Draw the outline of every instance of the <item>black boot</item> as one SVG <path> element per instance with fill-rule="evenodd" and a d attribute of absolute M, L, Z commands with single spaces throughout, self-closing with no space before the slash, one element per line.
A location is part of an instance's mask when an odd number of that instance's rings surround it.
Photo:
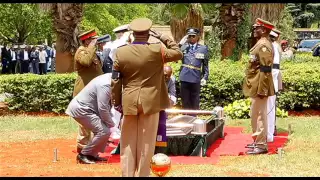
<path fill-rule="evenodd" d="M 272 135 L 277 136 L 277 130 L 276 125 L 274 129 L 274 134 Z"/>
<path fill-rule="evenodd" d="M 89 156 L 84 155 L 80 153 L 77 155 L 76 161 L 77 159 L 77 163 L 82 164 L 95 164 L 95 161 L 92 161 Z"/>

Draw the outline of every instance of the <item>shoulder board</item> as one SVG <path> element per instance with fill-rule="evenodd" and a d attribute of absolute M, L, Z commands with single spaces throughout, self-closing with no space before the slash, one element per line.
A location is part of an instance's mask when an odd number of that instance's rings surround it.
<path fill-rule="evenodd" d="M 128 45 L 126 44 L 122 45 L 117 48 L 123 47 Z"/>

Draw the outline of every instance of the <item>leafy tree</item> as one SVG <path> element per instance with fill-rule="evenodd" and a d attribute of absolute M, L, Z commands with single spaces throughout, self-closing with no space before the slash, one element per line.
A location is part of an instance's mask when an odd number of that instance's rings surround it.
<path fill-rule="evenodd" d="M 40 41 L 44 42 L 44 40 L 48 35 L 52 34 L 52 25 L 51 20 L 46 13 L 41 12 L 38 6 L 34 4 L 6 3 L 8 4 L 0 4 L 0 34 L 3 39 L 11 43 L 16 43 L 21 44 L 25 43 L 32 44 L 36 44 Z"/>
<path fill-rule="evenodd" d="M 317 21 L 319 25 L 320 13 L 320 3 L 288 3 L 287 7 L 294 19 L 294 27 L 301 28 L 310 28 L 312 22 Z"/>
<path fill-rule="evenodd" d="M 292 44 L 294 40 L 295 40 L 297 36 L 295 32 L 293 31 L 293 27 L 294 19 L 291 15 L 287 7 L 286 7 L 282 13 L 281 14 L 279 19 L 280 19 L 277 25 L 276 24 L 277 29 L 279 29 L 282 33 L 280 37 L 280 39 L 284 39 L 289 41 L 290 44 Z"/>
<path fill-rule="evenodd" d="M 80 26 L 81 30 L 86 31 L 86 30 L 95 29 L 99 35 L 107 34 L 107 33 L 113 36 L 112 30 L 117 26 L 129 23 L 134 19 L 140 17 L 147 17 L 149 10 L 147 4 L 109 4 L 103 3 L 105 4 L 85 4 L 84 9 L 84 16 Z"/>

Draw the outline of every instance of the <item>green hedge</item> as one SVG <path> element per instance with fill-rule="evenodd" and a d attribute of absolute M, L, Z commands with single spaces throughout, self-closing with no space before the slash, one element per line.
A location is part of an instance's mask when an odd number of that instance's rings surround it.
<path fill-rule="evenodd" d="M 63 112 L 72 98 L 73 85 L 77 74 L 63 74 L 35 75 L 31 74 L 3 75 L 0 76 L 0 93 L 5 92 L 14 95 L 7 99 L 10 109 L 14 110 L 33 111 L 49 111 L 59 113 Z M 320 108 L 320 58 L 309 55 L 301 54 L 297 54 L 294 60 L 282 62 L 281 67 L 283 73 L 283 77 L 285 90 L 280 95 L 278 101 L 278 107 L 285 110 L 307 108 Z M 222 61 L 210 60 L 210 71 L 209 80 L 206 86 L 201 88 L 201 109 L 212 109 L 215 105 L 225 106 L 237 100 L 244 99 L 242 92 L 242 86 L 244 75 L 245 66 L 248 61 L 248 56 L 244 55 L 241 61 L 235 62 L 226 60 Z M 170 63 L 174 69 L 174 73 L 177 79 L 177 86 L 178 104 L 181 104 L 179 93 L 179 82 L 178 76 L 181 63 Z"/>
<path fill-rule="evenodd" d="M 24 74 L 17 74 L 13 75 L 4 75 L 0 76 L 0 92 L 4 92 L 9 93 L 13 95 L 11 98 L 7 98 L 7 102 L 9 103 L 9 108 L 13 110 L 32 111 L 48 111 L 53 112 L 60 113 L 64 112 L 68 104 L 72 98 L 73 87 L 76 76 L 76 74 L 54 74 L 46 75 Z"/>

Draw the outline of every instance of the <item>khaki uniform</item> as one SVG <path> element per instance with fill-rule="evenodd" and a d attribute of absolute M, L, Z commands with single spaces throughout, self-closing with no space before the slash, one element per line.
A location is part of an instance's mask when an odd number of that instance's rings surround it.
<path fill-rule="evenodd" d="M 121 130 L 120 149 L 122 176 L 134 176 L 137 170 L 137 176 L 150 176 L 150 162 L 154 152 L 159 119 L 159 112 L 164 109 L 170 107 L 170 102 L 168 96 L 168 92 L 164 76 L 164 63 L 172 61 L 176 61 L 183 58 L 182 52 L 179 50 L 179 46 L 166 35 L 162 35 L 161 40 L 168 48 L 164 48 L 160 43 L 156 44 L 134 44 L 123 46 L 118 48 L 114 56 L 114 71 L 120 72 L 121 78 L 112 80 L 112 94 L 114 106 L 122 105 L 124 117 Z"/>
<path fill-rule="evenodd" d="M 263 149 L 267 149 L 266 139 L 267 135 L 267 97 L 275 94 L 271 70 L 273 63 L 273 54 L 272 45 L 270 41 L 266 38 L 262 37 L 255 45 L 250 51 L 250 61 L 247 68 L 245 80 L 243 86 L 243 92 L 245 96 L 250 97 L 252 101 L 251 110 L 251 121 L 253 136 L 258 147 Z M 259 95 L 264 96 L 264 98 L 257 97 Z"/>
<path fill-rule="evenodd" d="M 78 75 L 78 76 L 75 82 L 73 94 L 73 97 L 77 95 L 91 80 L 98 76 L 103 74 L 102 70 L 102 66 L 101 62 L 96 55 L 96 48 L 94 47 L 88 47 L 80 46 L 76 52 L 75 57 L 75 70 L 77 71 Z M 83 147 L 87 145 L 92 136 L 90 131 L 84 128 L 80 125 L 79 126 L 79 130 L 77 140 L 77 147 L 82 149 Z"/>

